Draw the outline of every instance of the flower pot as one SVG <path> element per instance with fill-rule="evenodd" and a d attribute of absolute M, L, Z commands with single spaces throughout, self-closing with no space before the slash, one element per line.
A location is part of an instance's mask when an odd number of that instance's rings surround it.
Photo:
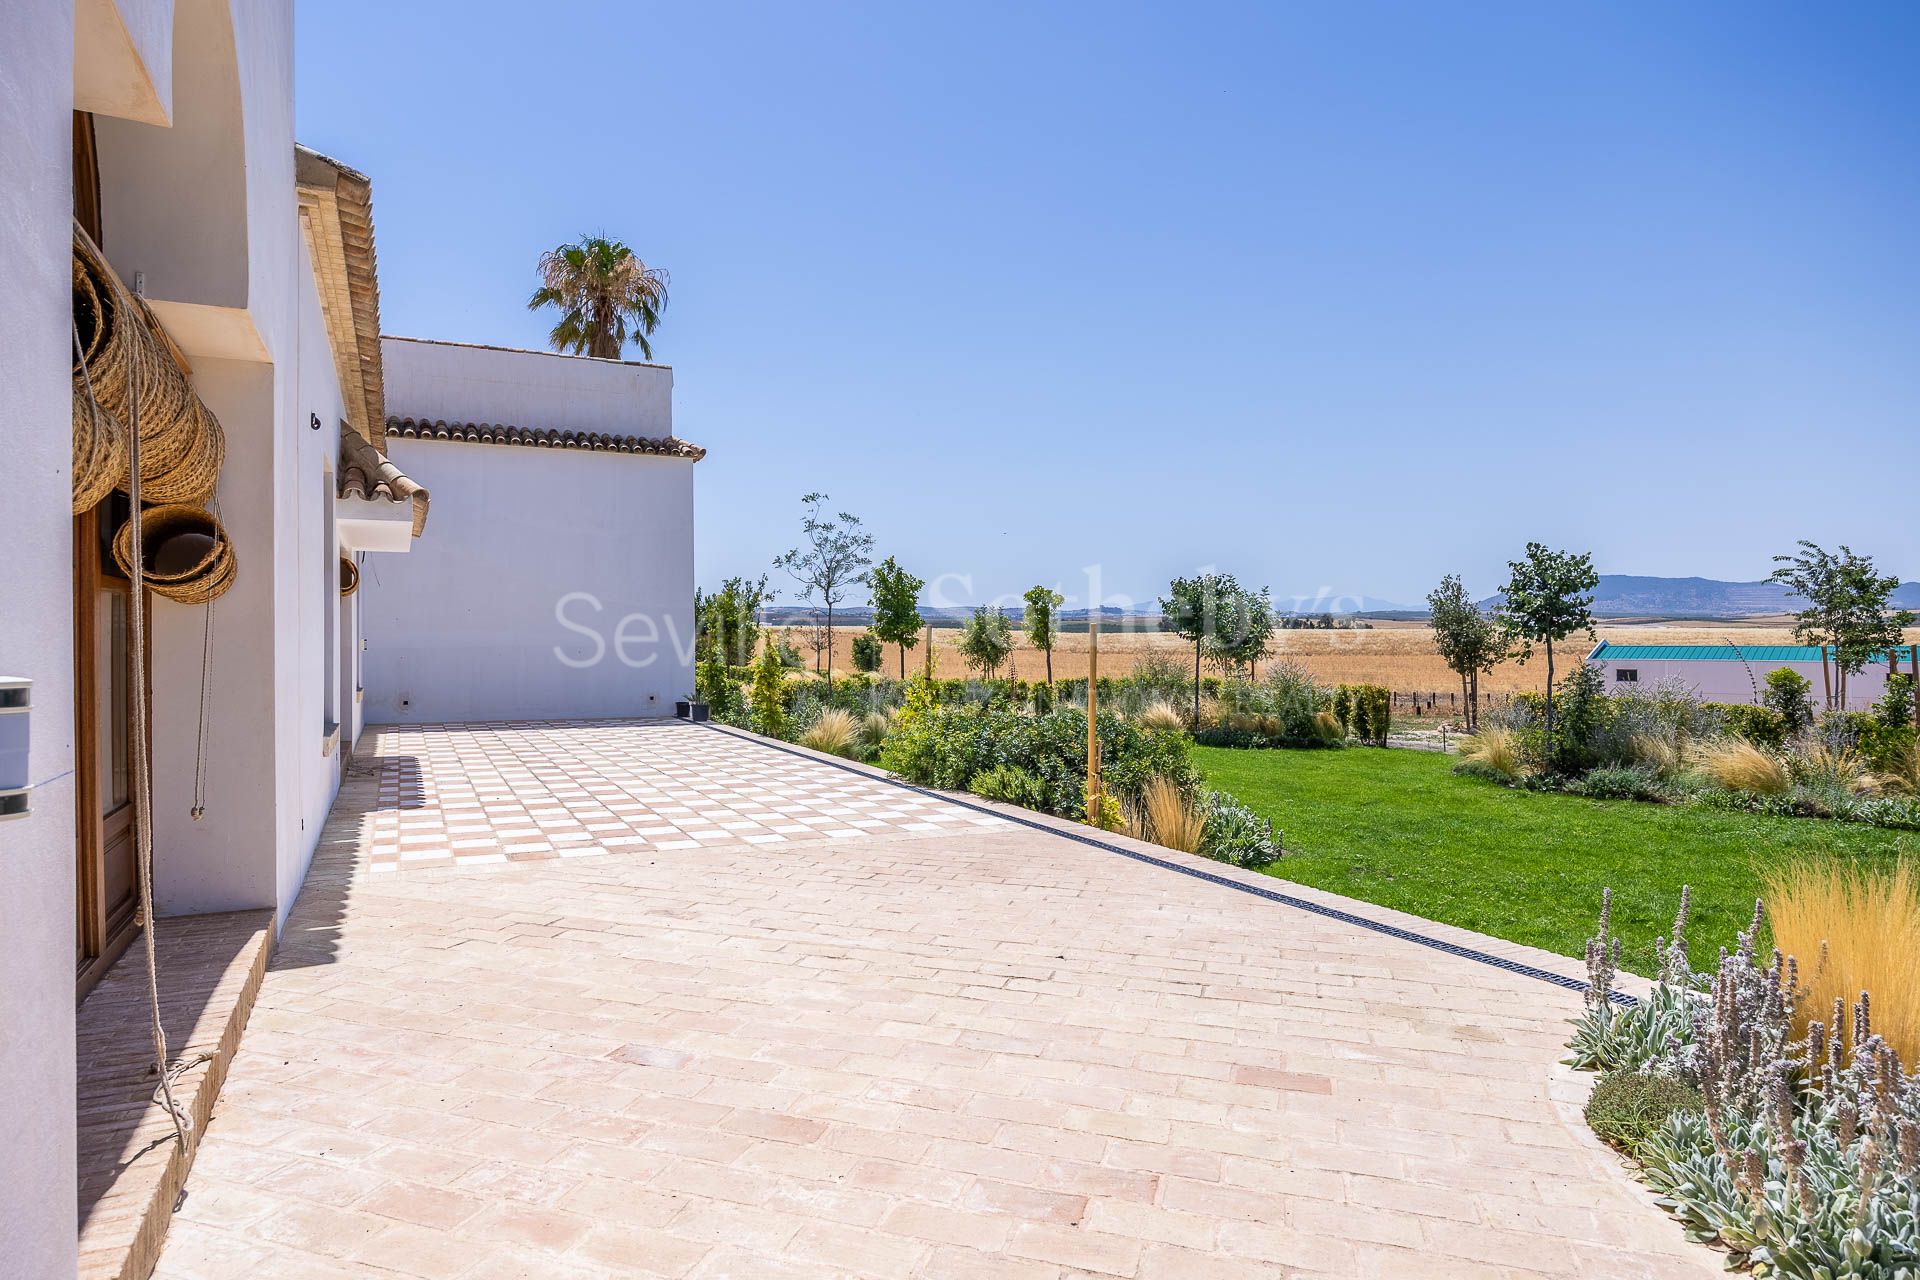
<path fill-rule="evenodd" d="M 706 722 L 710 719 L 708 703 L 701 701 L 678 700 L 675 705 L 675 714 L 679 718 L 693 722 Z"/>

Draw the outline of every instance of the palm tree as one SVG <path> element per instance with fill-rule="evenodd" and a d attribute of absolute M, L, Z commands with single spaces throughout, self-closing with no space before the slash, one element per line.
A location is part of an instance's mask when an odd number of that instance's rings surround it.
<path fill-rule="evenodd" d="M 668 273 L 649 267 L 623 243 L 600 236 L 584 236 L 578 244 L 563 244 L 541 255 L 538 268 L 542 283 L 527 302 L 529 311 L 555 305 L 563 312 L 548 336 L 554 350 L 610 359 L 617 358 L 630 337 L 647 360 L 653 357 L 648 337 L 653 333 L 668 299 Z"/>

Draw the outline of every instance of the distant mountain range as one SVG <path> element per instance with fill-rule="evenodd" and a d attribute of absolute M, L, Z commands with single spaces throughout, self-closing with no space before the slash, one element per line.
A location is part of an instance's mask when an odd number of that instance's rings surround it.
<path fill-rule="evenodd" d="M 1703 578 L 1602 574 L 1595 594 L 1594 614 L 1601 617 L 1740 618 L 1792 612 L 1804 606 L 1804 599 L 1769 581 L 1724 581 Z M 1892 600 L 1897 607 L 1920 609 L 1920 582 L 1907 582 L 1897 590 Z M 1498 593 L 1482 602 L 1487 608 L 1497 605 L 1500 600 Z"/>

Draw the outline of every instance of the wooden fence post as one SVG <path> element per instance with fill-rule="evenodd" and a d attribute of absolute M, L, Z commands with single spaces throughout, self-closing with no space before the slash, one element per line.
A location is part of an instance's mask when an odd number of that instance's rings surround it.
<path fill-rule="evenodd" d="M 1089 660 L 1087 706 L 1087 818 L 1090 823 L 1100 825 L 1104 808 L 1100 777 L 1100 760 L 1097 733 L 1097 705 L 1099 616 L 1097 610 L 1089 614 Z"/>

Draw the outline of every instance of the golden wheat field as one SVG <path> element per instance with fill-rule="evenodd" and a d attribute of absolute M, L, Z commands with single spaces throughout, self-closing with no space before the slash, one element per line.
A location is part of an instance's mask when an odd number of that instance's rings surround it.
<path fill-rule="evenodd" d="M 1278 632 L 1271 662 L 1294 662 L 1325 683 L 1376 683 L 1402 693 L 1437 693 L 1443 696 L 1458 689 L 1458 681 L 1435 652 L 1430 629 L 1419 623 L 1383 623 L 1370 630 L 1295 630 Z M 1733 640 L 1746 645 L 1795 643 L 1790 627 L 1779 625 L 1723 624 L 1602 623 L 1597 637 L 1617 643 L 1709 644 Z M 1193 649 L 1174 635 L 1155 632 L 1103 632 L 1099 643 L 1102 675 L 1126 675 L 1143 656 L 1155 652 L 1191 664 Z M 1482 692 L 1500 693 L 1544 688 L 1545 662 L 1538 652 L 1530 663 L 1505 663 L 1481 681 Z M 1085 677 L 1088 667 L 1088 635 L 1081 633 L 1060 635 L 1052 660 L 1055 678 Z M 957 650 L 958 630 L 935 629 L 936 676 L 953 679 L 970 674 Z M 1018 631 L 1011 666 L 1020 679 L 1039 679 L 1045 675 L 1045 655 L 1020 641 Z M 833 665 L 836 673 L 852 672 L 851 645 L 858 628 L 836 628 Z M 1556 647 L 1556 672 L 1565 671 L 1567 659 L 1583 657 L 1593 644 L 1578 636 L 1563 649 Z M 813 667 L 814 655 L 807 642 L 807 627 L 777 628 Z M 886 646 L 881 675 L 899 674 L 898 649 Z M 907 654 L 907 672 L 917 671 L 924 655 L 918 646 Z M 1918 628 L 1908 638 L 1920 638 Z"/>

